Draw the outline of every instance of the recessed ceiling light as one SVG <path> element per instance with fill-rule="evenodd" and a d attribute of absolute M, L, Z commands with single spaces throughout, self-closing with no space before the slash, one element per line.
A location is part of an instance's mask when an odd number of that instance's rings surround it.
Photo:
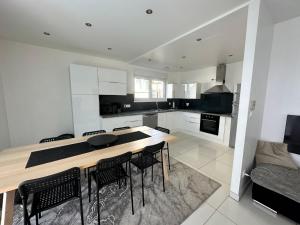
<path fill-rule="evenodd" d="M 147 9 L 146 12 L 146 14 L 152 14 L 153 12 L 153 10 L 151 9 Z"/>
<path fill-rule="evenodd" d="M 92 27 L 92 24 L 88 22 L 84 24 L 88 27 Z"/>
<path fill-rule="evenodd" d="M 182 69 L 185 67 L 181 66 L 178 68 Z"/>
<path fill-rule="evenodd" d="M 50 33 L 48 32 L 43 32 L 44 35 L 49 36 L 50 36 Z"/>
<path fill-rule="evenodd" d="M 187 57 L 185 56 L 180 57 L 183 59 L 184 59 Z"/>
<path fill-rule="evenodd" d="M 169 70 L 171 68 L 168 66 L 163 67 L 167 70 Z"/>
<path fill-rule="evenodd" d="M 202 41 L 202 38 L 197 38 L 196 41 L 198 42 Z"/>
<path fill-rule="evenodd" d="M 148 62 L 151 62 L 153 60 L 150 58 L 149 57 Z"/>
<path fill-rule="evenodd" d="M 110 47 L 106 49 L 109 50 L 109 51 L 113 49 Z"/>
<path fill-rule="evenodd" d="M 234 54 L 230 54 L 229 56 L 228 54 L 228 57 L 232 57 L 233 55 Z"/>

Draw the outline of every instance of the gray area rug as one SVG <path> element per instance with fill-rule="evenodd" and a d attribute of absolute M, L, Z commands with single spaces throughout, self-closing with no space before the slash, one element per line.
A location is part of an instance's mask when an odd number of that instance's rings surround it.
<path fill-rule="evenodd" d="M 151 169 L 144 175 L 145 187 L 145 207 L 142 206 L 141 179 L 141 175 L 132 165 L 134 205 L 135 215 L 131 215 L 131 203 L 129 186 L 119 189 L 118 185 L 112 185 L 102 189 L 100 192 L 101 216 L 101 225 L 110 225 L 114 224 L 119 225 L 179 225 L 190 215 L 211 195 L 221 186 L 220 184 L 185 165 L 171 158 L 170 182 L 166 182 L 166 192 L 163 192 L 162 185 L 161 165 L 156 165 L 154 171 L 154 182 L 151 181 Z M 44 212 L 38 224 L 73 225 L 80 225 L 79 201 L 75 200 L 55 208 Z M 82 181 L 83 205 L 85 224 L 97 224 L 97 213 L 95 193 L 93 194 L 91 203 L 88 203 L 87 186 L 87 180 L 83 178 Z M 21 206 L 15 206 L 14 225 L 23 225 L 23 212 Z M 34 217 L 31 224 L 35 224 Z M 92 189 L 95 190 L 95 185 Z"/>

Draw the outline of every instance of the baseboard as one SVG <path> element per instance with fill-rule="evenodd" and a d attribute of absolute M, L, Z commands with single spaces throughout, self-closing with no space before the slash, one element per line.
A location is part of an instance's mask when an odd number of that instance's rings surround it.
<path fill-rule="evenodd" d="M 239 194 L 237 194 L 235 193 L 230 191 L 230 197 L 235 200 L 238 201 L 240 200 L 243 195 L 244 194 L 251 183 L 251 179 L 249 179 L 249 181 L 248 179 L 246 183 L 245 181 L 245 183 L 240 189 L 240 190 Z"/>

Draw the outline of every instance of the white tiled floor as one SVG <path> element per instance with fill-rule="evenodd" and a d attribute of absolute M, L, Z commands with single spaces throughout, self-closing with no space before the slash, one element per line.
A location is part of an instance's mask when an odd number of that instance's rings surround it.
<path fill-rule="evenodd" d="M 224 146 L 181 133 L 176 133 L 177 139 L 174 143 L 170 144 L 170 154 L 177 160 L 186 164 L 205 175 L 217 181 L 223 185 L 185 221 L 184 221 L 182 225 L 235 225 L 295 225 L 296 223 L 281 216 L 276 216 L 256 205 L 252 202 L 251 195 L 251 190 L 250 187 L 239 203 L 229 197 L 231 172 L 232 168 L 233 154 L 233 150 Z"/>

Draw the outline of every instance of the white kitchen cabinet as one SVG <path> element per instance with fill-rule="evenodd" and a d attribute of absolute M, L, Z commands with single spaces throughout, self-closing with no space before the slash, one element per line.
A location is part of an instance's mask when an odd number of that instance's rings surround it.
<path fill-rule="evenodd" d="M 74 122 L 74 132 L 76 137 L 82 136 L 83 133 L 89 131 L 93 131 L 98 130 L 100 129 L 99 116 L 99 100 L 98 95 L 72 95 L 73 120 Z"/>
<path fill-rule="evenodd" d="M 114 69 L 104 68 L 102 68 L 102 67 L 98 69 L 98 74 L 100 83 L 101 82 L 106 82 L 123 83 L 127 83 L 127 73 L 126 71 Z"/>
<path fill-rule="evenodd" d="M 107 118 L 101 118 L 102 129 L 106 130 L 108 132 L 112 131 L 114 128 L 127 126 L 132 127 L 142 126 L 143 122 L 142 119 L 142 115 L 136 115 L 134 116 L 126 116 Z"/>
<path fill-rule="evenodd" d="M 99 82 L 99 94 L 102 95 L 126 95 L 127 93 L 127 84 L 123 83 L 119 83 L 105 82 Z"/>
<path fill-rule="evenodd" d="M 70 71 L 71 91 L 72 95 L 75 94 L 98 94 L 99 90 L 98 89 L 98 84 L 97 67 L 72 64 L 70 66 Z"/>
<path fill-rule="evenodd" d="M 127 72 L 125 71 L 113 69 L 103 68 L 98 68 L 99 91 L 100 96 L 101 95 L 126 95 L 127 93 Z"/>
<path fill-rule="evenodd" d="M 190 133 L 198 134 L 200 129 L 200 114 L 196 113 L 188 113 L 184 112 L 183 115 L 183 130 L 185 130 Z"/>

